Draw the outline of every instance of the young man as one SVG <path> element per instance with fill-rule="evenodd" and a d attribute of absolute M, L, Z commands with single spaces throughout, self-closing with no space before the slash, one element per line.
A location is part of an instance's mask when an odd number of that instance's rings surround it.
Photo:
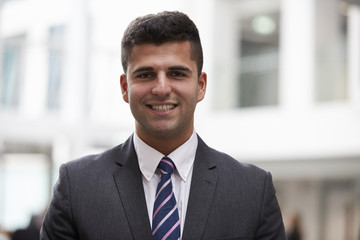
<path fill-rule="evenodd" d="M 54 189 L 53 197 L 45 218 L 41 232 L 41 239 L 137 239 L 141 240 L 162 239 L 263 239 L 285 239 L 284 228 L 270 173 L 248 164 L 240 163 L 231 157 L 208 147 L 194 131 L 194 113 L 197 103 L 203 99 L 206 91 L 207 77 L 202 70 L 203 56 L 198 31 L 195 25 L 185 14 L 178 12 L 163 12 L 156 15 L 149 15 L 135 19 L 125 31 L 122 43 L 122 62 L 125 73 L 119 78 L 124 101 L 128 103 L 135 120 L 135 133 L 124 143 L 99 155 L 89 156 L 61 165 L 59 179 Z"/>

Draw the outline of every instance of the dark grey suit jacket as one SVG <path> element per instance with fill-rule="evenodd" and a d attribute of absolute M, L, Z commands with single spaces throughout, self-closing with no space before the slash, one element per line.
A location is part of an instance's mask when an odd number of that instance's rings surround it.
<path fill-rule="evenodd" d="M 110 240 L 114 239 L 125 240 L 152 240 L 150 225 L 142 182 L 142 178 L 134 148 L 132 136 L 126 142 L 99 155 L 88 156 L 65 164 L 61 166 L 59 179 L 54 188 L 53 197 L 44 220 L 40 239 L 57 239 Z M 249 164 L 240 163 L 229 156 L 210 148 L 200 138 L 194 164 L 193 174 L 185 223 L 182 240 L 217 239 L 259 239 L 263 240 L 273 239 L 280 240 L 285 239 L 285 235 L 281 213 L 276 197 L 270 173 Z"/>

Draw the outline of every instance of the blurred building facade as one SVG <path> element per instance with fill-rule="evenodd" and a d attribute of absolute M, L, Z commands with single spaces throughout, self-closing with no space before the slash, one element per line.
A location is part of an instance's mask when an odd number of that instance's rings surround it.
<path fill-rule="evenodd" d="M 118 79 L 122 71 L 120 60 L 120 43 L 123 32 L 128 23 L 137 16 L 167 10 L 185 11 L 198 25 L 203 43 L 205 62 L 204 69 L 208 74 L 208 91 L 205 100 L 198 105 L 196 116 L 196 130 L 209 145 L 233 156 L 240 161 L 251 162 L 272 172 L 287 229 L 291 228 L 290 223 L 293 216 L 298 216 L 303 240 L 358 240 L 360 236 L 360 2 L 355 0 L 166 0 L 147 1 L 135 0 L 130 2 L 109 0 L 1 0 L 0 8 L 0 229 L 14 230 L 26 226 L 31 215 L 44 211 L 51 195 L 51 189 L 57 178 L 58 167 L 62 163 L 86 154 L 96 153 L 123 142 L 134 130 L 133 120 L 127 105 L 122 100 Z"/>

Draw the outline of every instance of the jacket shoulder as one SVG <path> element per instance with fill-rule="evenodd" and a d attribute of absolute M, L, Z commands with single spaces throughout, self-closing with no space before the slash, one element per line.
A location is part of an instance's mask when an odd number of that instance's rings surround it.
<path fill-rule="evenodd" d="M 222 171 L 230 173 L 232 172 L 237 173 L 241 173 L 241 175 L 248 175 L 252 176 L 261 175 L 267 175 L 267 171 L 253 164 L 244 161 L 238 160 L 226 153 L 217 150 L 206 145 L 200 137 L 199 138 L 198 154 L 206 161 L 211 162 L 210 166 L 212 165 L 222 172 Z"/>
<path fill-rule="evenodd" d="M 92 171 L 102 170 L 105 168 L 111 168 L 115 167 L 120 164 L 120 165 L 124 164 L 127 160 L 132 158 L 136 155 L 133 144 L 132 135 L 128 140 L 121 144 L 104 151 L 102 153 L 94 154 L 87 155 L 70 161 L 63 164 L 65 168 L 70 169 L 75 171 L 94 170 Z"/>

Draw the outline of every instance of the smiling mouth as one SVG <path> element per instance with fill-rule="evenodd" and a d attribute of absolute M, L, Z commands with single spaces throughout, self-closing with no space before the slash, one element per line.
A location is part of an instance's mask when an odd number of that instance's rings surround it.
<path fill-rule="evenodd" d="M 160 111 L 169 111 L 175 108 L 176 106 L 177 105 L 167 104 L 165 105 L 150 105 L 150 106 L 153 110 Z"/>

